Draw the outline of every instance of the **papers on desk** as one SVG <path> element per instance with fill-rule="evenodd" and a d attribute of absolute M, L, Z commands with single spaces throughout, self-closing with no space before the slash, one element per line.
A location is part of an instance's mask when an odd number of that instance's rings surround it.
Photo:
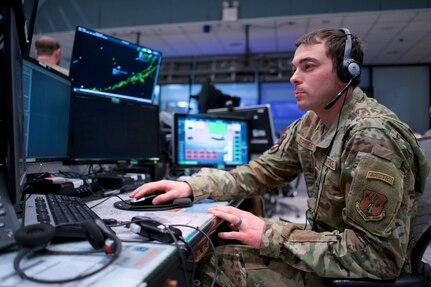
<path fill-rule="evenodd" d="M 167 260 L 171 260 L 173 256 L 177 256 L 177 251 L 175 246 L 145 243 L 123 243 L 123 248 L 119 258 L 112 264 L 100 272 L 83 280 L 62 284 L 50 284 L 50 286 L 78 287 L 135 286 L 146 286 L 144 279 L 162 265 Z M 101 252 L 87 255 L 71 255 L 37 256 L 25 261 L 21 265 L 27 274 L 31 276 L 47 280 L 56 280 L 75 277 L 81 274 L 85 274 L 97 268 L 103 264 L 109 259 Z M 12 252 L 0 255 L 0 286 L 4 287 L 13 286 L 27 287 L 40 286 L 46 286 L 46 284 L 40 284 L 21 279 L 15 272 L 12 263 L 17 252 Z M 51 249 L 68 250 L 90 250 L 93 248 L 86 242 L 75 242 L 73 243 L 59 244 Z"/>
<path fill-rule="evenodd" d="M 187 225 L 200 228 L 215 218 L 213 215 L 207 213 L 208 208 L 215 206 L 220 206 L 227 205 L 228 201 L 218 201 L 206 200 L 193 204 L 193 206 L 185 208 L 181 208 L 164 211 L 139 211 L 123 210 L 117 209 L 113 206 L 114 202 L 118 201 L 118 198 L 112 197 L 96 207 L 96 205 L 100 200 L 93 201 L 86 204 L 90 207 L 95 206 L 93 209 L 101 218 L 112 218 L 121 221 L 130 221 L 135 216 L 146 216 L 167 225 L 173 225 L 178 224 L 183 225 Z M 112 228 L 120 239 L 130 241 L 142 241 L 143 237 L 131 232 L 128 228 L 123 227 Z M 198 232 L 191 228 L 178 227 L 182 230 L 183 237 L 187 240 Z M 124 199 L 129 199 L 125 194 L 121 195 Z"/>

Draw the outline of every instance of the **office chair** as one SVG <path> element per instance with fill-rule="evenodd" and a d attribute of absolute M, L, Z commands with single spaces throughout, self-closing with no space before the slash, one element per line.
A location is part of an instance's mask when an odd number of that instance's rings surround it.
<path fill-rule="evenodd" d="M 413 227 L 413 237 L 416 242 L 412 250 L 411 258 L 412 268 L 412 274 L 402 274 L 397 278 L 393 280 L 383 281 L 362 279 L 358 280 L 354 279 L 324 279 L 326 286 L 335 287 L 341 286 L 346 287 L 375 286 L 375 287 L 384 286 L 405 287 L 409 286 L 420 287 L 430 287 L 431 283 L 430 279 L 431 275 L 431 265 L 422 261 L 423 256 L 426 250 L 430 246 L 431 240 L 431 175 L 429 175 L 426 181 L 424 193 L 420 198 L 418 204 L 417 217 Z M 419 138 L 418 142 L 424 151 L 429 163 L 431 166 L 431 137 Z"/>
<path fill-rule="evenodd" d="M 292 198 L 297 196 L 298 192 L 299 185 L 300 185 L 302 174 L 301 174 L 291 182 L 287 185 L 279 189 L 279 193 L 281 197 L 288 197 Z M 298 207 L 298 206 L 294 204 L 290 204 L 286 202 L 280 200 L 277 202 L 276 209 L 277 213 L 285 214 L 290 213 L 294 213 L 296 218 L 300 219 L 301 215 L 301 211 Z"/>
<path fill-rule="evenodd" d="M 297 219 L 301 217 L 301 210 L 297 206 L 282 201 L 283 198 L 290 197 L 292 198 L 296 196 L 298 192 L 298 188 L 301 181 L 302 174 L 301 174 L 291 182 L 281 187 L 274 189 L 270 193 L 266 193 L 261 196 L 261 201 L 263 213 L 263 217 L 269 218 L 278 215 L 282 216 L 290 213 L 294 213 Z"/>

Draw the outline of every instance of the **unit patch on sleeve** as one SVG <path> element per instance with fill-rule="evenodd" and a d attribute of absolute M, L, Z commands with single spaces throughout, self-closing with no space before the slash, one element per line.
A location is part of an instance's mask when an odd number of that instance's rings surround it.
<path fill-rule="evenodd" d="M 286 135 L 285 134 L 280 138 L 279 138 L 275 143 L 268 151 L 269 155 L 270 154 L 276 153 L 279 149 L 282 142 L 286 139 Z"/>
<path fill-rule="evenodd" d="M 387 201 L 388 200 L 386 196 L 378 192 L 369 189 L 363 190 L 362 198 L 357 201 L 355 205 L 357 211 L 365 221 L 380 221 L 385 217 L 386 213 L 384 209 Z"/>

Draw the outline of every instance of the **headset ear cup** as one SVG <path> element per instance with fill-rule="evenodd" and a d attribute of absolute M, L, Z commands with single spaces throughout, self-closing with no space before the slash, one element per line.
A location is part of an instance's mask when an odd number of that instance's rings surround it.
<path fill-rule="evenodd" d="M 351 59 L 350 58 L 347 68 L 347 72 L 349 75 L 349 81 L 351 78 L 355 78 L 357 77 L 361 74 L 361 70 L 360 66 L 355 60 Z"/>
<path fill-rule="evenodd" d="M 52 225 L 48 224 L 33 224 L 21 228 L 16 231 L 14 235 L 16 241 L 20 246 L 24 247 L 33 248 L 39 246 L 44 247 L 54 238 L 55 234 L 55 229 Z"/>
<path fill-rule="evenodd" d="M 360 68 L 359 64 L 357 64 L 355 60 L 354 60 L 350 58 L 342 61 L 339 65 L 337 69 L 338 75 L 340 79 L 341 80 L 346 83 L 348 83 L 351 79 L 356 77 L 360 75 Z"/>
<path fill-rule="evenodd" d="M 340 29 L 344 34 L 346 39 L 344 48 L 343 59 L 339 63 L 337 67 L 337 72 L 339 79 L 346 83 L 347 83 L 356 78 L 361 74 L 360 65 L 351 57 L 352 45 L 352 36 L 350 32 L 347 28 L 342 28 Z"/>
<path fill-rule="evenodd" d="M 105 237 L 97 224 L 93 221 L 86 221 L 81 224 L 81 227 L 83 231 L 85 236 L 94 249 L 100 249 L 104 247 L 105 245 Z"/>

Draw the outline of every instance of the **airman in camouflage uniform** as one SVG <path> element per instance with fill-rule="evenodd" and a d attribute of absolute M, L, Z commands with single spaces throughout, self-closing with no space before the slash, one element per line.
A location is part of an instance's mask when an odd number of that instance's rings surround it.
<path fill-rule="evenodd" d="M 418 194 L 423 190 L 424 179 L 428 170 L 425 158 L 412 133 L 394 114 L 356 88 L 351 96 L 346 99 L 345 107 L 340 116 L 339 132 L 335 132 L 335 125 L 327 130 L 313 112 L 309 112 L 290 126 L 280 140 L 268 151 L 255 161 L 229 172 L 204 168 L 198 176 L 189 181 L 196 200 L 208 197 L 215 199 L 246 198 L 274 188 L 303 171 L 307 187 L 309 211 L 307 215 L 310 225 L 305 231 L 303 226 L 282 221 L 266 222 L 259 250 L 239 246 L 220 248 L 219 255 L 225 269 L 236 269 L 239 282 L 223 281 L 222 286 L 250 286 L 247 282 L 266 282 L 266 286 L 279 281 L 285 275 L 291 274 L 282 281 L 288 286 L 319 286 L 319 277 L 391 279 L 398 276 L 401 270 L 410 271 L 409 254 L 411 247 L 411 226 Z M 255 278 L 247 278 L 249 263 L 252 268 L 260 269 Z M 278 272 L 273 273 L 272 263 L 278 267 Z M 300 273 L 292 277 L 292 267 Z M 206 272 L 213 272 L 214 267 L 207 267 Z M 331 140 L 335 133 L 335 140 L 331 147 Z M 289 285 L 291 279 L 300 280 Z M 225 279 L 235 274 L 219 277 Z M 248 262 L 250 255 L 255 262 Z"/>
<path fill-rule="evenodd" d="M 304 174 L 308 196 L 307 224 L 296 224 L 279 220 L 263 220 L 232 207 L 221 207 L 210 210 L 213 214 L 239 226 L 238 231 L 220 233 L 219 237 L 239 240 L 249 245 L 218 246 L 217 250 L 219 270 L 216 282 L 221 286 L 323 286 L 322 278 L 357 278 L 390 279 L 397 277 L 401 271 L 410 271 L 410 253 L 412 246 L 411 231 L 416 209 L 417 198 L 422 193 L 428 169 L 426 160 L 413 134 L 406 124 L 402 123 L 393 112 L 364 94 L 359 87 L 348 89 L 346 94 L 333 107 L 338 113 L 328 122 L 322 107 L 310 107 L 305 115 L 291 125 L 273 147 L 254 161 L 230 171 L 204 169 L 185 184 L 163 181 L 146 185 L 134 192 L 131 196 L 137 197 L 156 189 L 166 190 L 166 194 L 160 196 L 159 202 L 193 193 L 195 201 L 210 197 L 216 200 L 244 198 L 265 193 L 297 177 L 300 173 Z M 299 75 L 321 71 L 325 63 L 319 50 L 314 50 L 321 43 L 326 44 L 324 35 L 333 34 L 340 38 L 344 35 L 337 30 L 330 29 L 316 32 L 309 42 L 300 43 L 292 63 L 298 69 L 292 77 L 299 106 L 306 105 Z M 205 286 L 214 278 L 214 258 L 209 256 L 200 265 L 200 277 Z"/>

